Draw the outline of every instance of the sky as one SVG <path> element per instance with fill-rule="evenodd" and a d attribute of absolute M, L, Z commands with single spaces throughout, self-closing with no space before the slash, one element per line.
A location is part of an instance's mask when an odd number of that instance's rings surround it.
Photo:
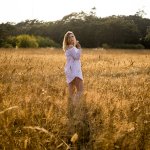
<path fill-rule="evenodd" d="M 96 7 L 96 16 L 101 17 L 105 17 L 113 15 L 126 15 L 126 16 L 130 15 L 134 15 L 137 11 L 142 10 L 144 10 L 146 14 L 144 17 L 150 19 L 150 9 L 147 7 L 150 7 L 150 0 L 0 0 L 0 23 L 12 22 L 16 23 L 27 20 L 37 19 L 41 21 L 54 21 L 62 19 L 65 16 L 73 12 L 79 12 L 83 11 L 87 13 L 89 13 L 93 7 Z"/>

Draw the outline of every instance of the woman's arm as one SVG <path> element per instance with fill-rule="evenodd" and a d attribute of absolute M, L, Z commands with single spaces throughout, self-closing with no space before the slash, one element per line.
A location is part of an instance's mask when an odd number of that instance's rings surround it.
<path fill-rule="evenodd" d="M 66 56 L 70 56 L 74 58 L 72 59 L 79 60 L 80 59 L 81 53 L 81 48 L 77 49 L 79 48 L 73 47 L 67 50 L 66 51 Z"/>

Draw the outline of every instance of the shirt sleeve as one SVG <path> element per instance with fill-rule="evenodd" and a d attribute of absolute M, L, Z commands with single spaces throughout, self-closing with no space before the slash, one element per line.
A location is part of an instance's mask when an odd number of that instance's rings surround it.
<path fill-rule="evenodd" d="M 74 47 L 73 48 L 66 50 L 66 55 L 67 57 L 70 56 L 74 58 L 72 59 L 79 60 L 80 59 L 81 53 L 81 49 L 76 49 L 78 48 Z"/>

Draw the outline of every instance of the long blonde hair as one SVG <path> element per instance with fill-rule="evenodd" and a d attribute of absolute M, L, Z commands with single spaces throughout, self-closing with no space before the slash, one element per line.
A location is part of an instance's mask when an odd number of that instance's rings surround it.
<path fill-rule="evenodd" d="M 66 50 L 66 49 L 69 44 L 69 37 L 70 39 L 69 35 L 71 34 L 75 34 L 71 31 L 67 31 L 64 36 L 63 43 L 63 47 L 62 47 L 65 52 Z"/>

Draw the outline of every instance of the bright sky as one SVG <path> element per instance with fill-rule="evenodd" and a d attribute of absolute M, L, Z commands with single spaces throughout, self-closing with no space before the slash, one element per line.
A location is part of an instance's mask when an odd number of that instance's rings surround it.
<path fill-rule="evenodd" d="M 99 17 L 104 17 L 114 15 L 133 15 L 139 10 L 143 10 L 148 14 L 143 17 L 150 18 L 150 8 L 149 10 L 150 4 L 150 0 L 0 0 L 0 23 L 5 22 L 3 23 L 10 22 L 19 22 L 24 21 L 27 19 L 36 19 L 46 21 L 55 21 L 63 18 L 64 16 L 69 14 L 73 12 L 79 12 L 83 11 L 87 13 L 91 11 L 91 8 L 96 7 L 96 15 Z"/>

